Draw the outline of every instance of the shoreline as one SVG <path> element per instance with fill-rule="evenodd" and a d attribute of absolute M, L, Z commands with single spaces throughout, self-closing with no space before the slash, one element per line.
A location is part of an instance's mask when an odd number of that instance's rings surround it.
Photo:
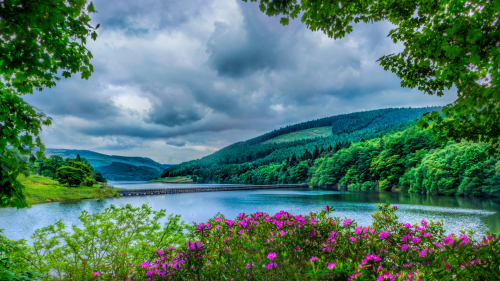
<path fill-rule="evenodd" d="M 117 192 L 118 188 L 102 183 L 95 184 L 91 187 L 85 186 L 69 187 L 47 177 L 36 175 L 31 175 L 27 177 L 21 176 L 18 178 L 24 187 L 24 193 L 26 197 L 26 201 L 29 205 L 58 202 L 76 201 L 86 199 L 101 199 L 115 197 L 120 197 Z"/>

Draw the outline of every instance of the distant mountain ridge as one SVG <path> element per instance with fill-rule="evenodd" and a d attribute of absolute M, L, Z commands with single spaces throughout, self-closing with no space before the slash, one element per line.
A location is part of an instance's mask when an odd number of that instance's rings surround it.
<path fill-rule="evenodd" d="M 113 155 L 108 155 L 92 151 L 86 150 L 62 149 L 48 148 L 44 151 L 46 155 L 58 155 L 64 158 L 74 158 L 78 154 L 82 157 L 86 158 L 95 169 L 100 171 L 107 180 L 125 180 L 129 181 L 142 180 L 150 180 L 160 176 L 162 171 L 167 168 L 174 165 L 168 164 L 162 164 L 146 157 L 137 157 Z"/>

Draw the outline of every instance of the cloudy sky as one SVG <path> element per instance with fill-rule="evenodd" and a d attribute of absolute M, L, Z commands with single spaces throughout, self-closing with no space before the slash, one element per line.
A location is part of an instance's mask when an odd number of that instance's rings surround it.
<path fill-rule="evenodd" d="M 107 154 L 149 157 L 162 163 L 177 163 L 202 157 L 232 143 L 250 138 L 285 125 L 338 114 L 390 107 L 415 107 L 448 104 L 457 96 L 451 91 L 441 98 L 426 95 L 416 90 L 402 89 L 396 75 L 383 70 L 376 60 L 383 55 L 399 52 L 403 48 L 386 37 L 392 26 L 387 22 L 355 25 L 353 33 L 340 40 L 333 40 L 319 32 L 312 32 L 297 19 L 286 26 L 280 26 L 278 17 L 267 17 L 259 11 L 257 3 L 246 3 L 240 0 L 93 0 L 98 13 L 92 16 L 95 24 L 100 23 L 98 40 L 87 45 L 95 57 L 92 61 L 95 71 L 89 80 L 81 80 L 78 75 L 60 81 L 55 88 L 45 90 L 26 97 L 27 101 L 53 118 L 53 125 L 44 129 L 42 135 L 45 145 L 50 148 L 87 149 Z"/>

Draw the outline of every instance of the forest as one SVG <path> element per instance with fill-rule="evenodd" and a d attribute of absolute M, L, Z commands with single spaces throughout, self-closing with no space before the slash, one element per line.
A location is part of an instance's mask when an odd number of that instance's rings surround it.
<path fill-rule="evenodd" d="M 276 136 L 283 130 L 293 130 L 289 128 L 308 128 L 318 125 L 324 126 L 325 119 L 332 120 L 331 127 L 334 136 L 278 143 L 266 143 L 268 134 L 247 141 L 234 144 L 201 159 L 185 162 L 167 169 L 163 172 L 162 177 L 195 175 L 199 182 L 234 183 L 245 184 L 287 184 L 307 182 L 314 187 L 327 187 L 345 190 L 396 190 L 444 195 L 500 197 L 500 163 L 497 158 L 485 157 L 483 152 L 488 148 L 486 144 L 463 142 L 437 143 L 430 130 L 423 129 L 416 126 L 416 119 L 425 109 L 403 109 L 387 109 L 336 116 L 303 123 L 276 130 Z"/>

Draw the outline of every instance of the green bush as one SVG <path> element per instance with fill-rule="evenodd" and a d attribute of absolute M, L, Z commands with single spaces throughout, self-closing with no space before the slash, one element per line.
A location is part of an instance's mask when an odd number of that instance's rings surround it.
<path fill-rule="evenodd" d="M 57 171 L 57 175 L 59 183 L 60 182 L 63 184 L 68 184 L 69 187 L 73 186 L 77 186 L 81 184 L 86 178 L 84 171 L 80 169 L 69 166 L 61 166 Z"/>
<path fill-rule="evenodd" d="M 0 280 L 4 281 L 31 280 L 36 280 L 41 275 L 33 271 L 29 270 L 29 264 L 23 260 L 18 257 L 23 255 L 23 249 L 15 245 L 15 241 L 11 241 L 1 234 L 4 230 L 0 229 Z"/>
<path fill-rule="evenodd" d="M 15 254 L 15 258 L 27 265 L 33 270 L 43 273 L 43 280 L 87 280 L 97 277 L 92 274 L 98 271 L 100 280 L 110 280 L 115 277 L 121 280 L 143 280 L 130 267 L 144 261 L 153 262 L 156 249 L 164 248 L 185 243 L 183 231 L 187 225 L 180 221 L 180 216 L 169 215 L 163 227 L 158 222 L 166 217 L 165 210 L 154 211 L 146 205 L 139 208 L 133 208 L 129 205 L 123 208 L 117 208 L 113 205 L 102 212 L 91 215 L 84 211 L 79 219 L 84 224 L 82 228 L 72 226 L 72 233 L 68 232 L 64 224 L 60 221 L 55 224 L 37 230 L 32 237 L 34 246 L 28 246 L 25 240 L 18 241 L 17 245 L 23 251 Z"/>

